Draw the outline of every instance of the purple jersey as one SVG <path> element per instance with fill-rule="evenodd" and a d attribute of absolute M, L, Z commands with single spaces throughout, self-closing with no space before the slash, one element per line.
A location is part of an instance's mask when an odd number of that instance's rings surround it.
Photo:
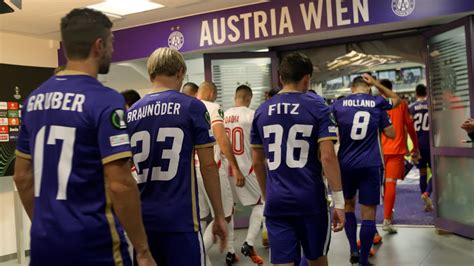
<path fill-rule="evenodd" d="M 113 212 L 110 200 L 106 192 L 103 165 L 118 159 L 129 158 L 131 154 L 124 116 L 125 101 L 118 92 L 105 87 L 94 78 L 86 75 L 69 75 L 65 70 L 62 75 L 52 77 L 44 83 L 26 99 L 22 112 L 23 121 L 17 145 L 17 156 L 32 160 L 34 167 L 34 187 L 35 191 L 34 212 L 31 231 L 31 265 L 129 265 L 126 240 Z"/>
<path fill-rule="evenodd" d="M 430 124 L 428 103 L 426 99 L 422 100 L 418 100 L 409 107 L 410 112 L 413 117 L 414 123 L 414 127 L 417 134 L 419 146 L 420 149 L 430 149 L 430 135 L 429 137 Z"/>
<path fill-rule="evenodd" d="M 340 162 L 341 168 L 351 169 L 356 168 L 377 167 L 383 165 L 382 153 L 380 142 L 380 134 L 382 130 L 392 125 L 386 111 L 394 107 L 391 101 L 379 96 L 373 96 L 366 94 L 352 94 L 335 102 L 332 107 L 332 110 L 338 125 L 339 132 L 340 146 L 338 156 Z"/>
<path fill-rule="evenodd" d="M 173 90 L 169 90 L 158 93 L 148 94 L 129 109 L 127 115 L 134 163 L 137 170 L 139 187 L 141 194 L 143 220 L 147 231 L 164 232 L 191 232 L 199 230 L 197 187 L 194 169 L 194 148 L 211 147 L 215 144 L 215 140 L 210 133 L 209 115 L 203 102 Z"/>
<path fill-rule="evenodd" d="M 256 111 L 252 125 L 251 138 L 252 147 L 262 147 L 267 159 L 267 175 L 265 216 L 272 216 L 319 214 L 322 211 L 327 211 L 326 192 L 322 177 L 322 165 L 318 158 L 319 148 L 319 142 L 329 140 L 336 140 L 336 129 L 331 118 L 330 109 L 326 106 L 323 98 L 314 94 L 292 93 L 283 93 L 275 96 L 260 106 Z"/>

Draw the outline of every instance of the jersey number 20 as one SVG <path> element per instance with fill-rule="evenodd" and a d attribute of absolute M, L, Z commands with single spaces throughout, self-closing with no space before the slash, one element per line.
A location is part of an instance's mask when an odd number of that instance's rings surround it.
<path fill-rule="evenodd" d="M 428 113 L 416 113 L 414 116 L 414 126 L 416 131 L 421 131 L 419 130 L 425 131 L 429 131 L 429 117 Z"/>

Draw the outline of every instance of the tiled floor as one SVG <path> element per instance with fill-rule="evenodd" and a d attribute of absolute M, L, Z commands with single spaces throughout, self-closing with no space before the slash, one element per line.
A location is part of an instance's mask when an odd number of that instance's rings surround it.
<path fill-rule="evenodd" d="M 430 227 L 417 228 L 405 227 L 401 227 L 398 234 L 394 235 L 384 235 L 383 243 L 378 247 L 378 251 L 375 257 L 371 259 L 371 262 L 377 265 L 390 266 L 410 266 L 414 265 L 433 266 L 474 266 L 474 241 L 469 240 L 455 235 L 437 235 L 434 228 Z M 348 244 L 344 232 L 333 234 L 329 258 L 329 265 L 350 265 L 348 261 Z M 218 254 L 215 248 L 209 252 L 214 266 L 225 266 L 224 255 Z M 240 249 L 239 245 L 244 241 L 246 230 L 237 230 L 235 246 L 236 250 Z M 265 265 L 270 265 L 268 259 L 268 250 L 258 245 L 258 252 L 264 257 L 266 261 Z M 241 257 L 241 261 L 236 266 L 253 266 L 249 259 Z M 0 263 L 0 266 L 18 266 L 14 260 L 10 262 Z"/>

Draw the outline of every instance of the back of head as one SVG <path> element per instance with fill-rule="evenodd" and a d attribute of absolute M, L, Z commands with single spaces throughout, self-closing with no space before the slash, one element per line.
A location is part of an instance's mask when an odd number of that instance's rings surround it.
<path fill-rule="evenodd" d="M 273 97 L 274 96 L 279 93 L 280 89 L 278 88 L 272 88 L 268 93 L 268 99 Z"/>
<path fill-rule="evenodd" d="M 138 92 L 134 90 L 124 90 L 126 91 L 122 91 L 121 93 L 125 100 L 127 107 L 128 108 L 129 108 L 136 102 L 141 98 Z"/>
<path fill-rule="evenodd" d="M 368 90 L 369 89 L 369 85 L 368 84 L 364 79 L 362 76 L 358 76 L 353 79 L 351 86 L 353 91 L 356 90 L 363 90 L 364 92 Z"/>
<path fill-rule="evenodd" d="M 168 48 L 158 48 L 152 53 L 148 59 L 147 64 L 147 68 L 150 79 L 152 81 L 158 76 L 167 76 L 169 77 L 177 75 L 180 70 L 182 70 L 184 74 L 187 70 L 184 58 L 181 53 L 174 49 Z"/>
<path fill-rule="evenodd" d="M 421 84 L 420 84 L 416 86 L 416 96 L 421 98 L 422 97 L 426 97 L 427 95 L 427 89 L 425 85 Z"/>
<path fill-rule="evenodd" d="M 303 54 L 295 52 L 287 55 L 283 58 L 280 64 L 279 69 L 280 78 L 283 84 L 299 83 L 306 75 L 312 75 L 313 71 L 313 65 L 309 57 Z"/>
<path fill-rule="evenodd" d="M 382 85 L 391 90 L 393 90 L 393 85 L 391 81 L 387 79 L 382 79 L 380 82 Z"/>
<path fill-rule="evenodd" d="M 237 87 L 235 94 L 235 102 L 236 106 L 245 106 L 249 107 L 253 96 L 253 93 L 250 87 L 246 85 L 241 85 Z"/>
<path fill-rule="evenodd" d="M 203 100 L 213 102 L 216 100 L 217 96 L 217 89 L 216 85 L 212 82 L 204 81 L 206 82 L 201 83 L 198 89 L 197 96 L 197 98 Z"/>
<path fill-rule="evenodd" d="M 107 38 L 111 38 L 111 29 L 113 24 L 108 17 L 101 12 L 86 8 L 79 9 L 74 9 L 61 19 L 61 31 L 62 41 L 66 57 L 70 60 L 82 60 L 88 58 L 93 45 L 98 39 L 102 39 L 105 42 Z"/>
<path fill-rule="evenodd" d="M 196 83 L 191 82 L 187 82 L 189 83 L 184 84 L 182 90 L 183 93 L 189 96 L 194 97 L 195 97 L 199 88 Z"/>

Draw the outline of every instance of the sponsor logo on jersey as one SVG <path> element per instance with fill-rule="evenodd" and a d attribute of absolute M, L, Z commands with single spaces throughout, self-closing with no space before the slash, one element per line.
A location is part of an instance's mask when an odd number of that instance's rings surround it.
<path fill-rule="evenodd" d="M 0 126 L 7 125 L 8 125 L 8 118 L 0 118 Z"/>
<path fill-rule="evenodd" d="M 8 103 L 6 102 L 0 102 L 0 110 L 7 110 L 8 108 Z"/>
<path fill-rule="evenodd" d="M 204 117 L 206 121 L 207 121 L 210 126 L 211 124 L 210 115 L 208 111 L 207 110 L 204 114 Z"/>
<path fill-rule="evenodd" d="M 411 15 L 415 9 L 416 5 L 416 4 L 415 0 L 392 0 L 392 10 L 397 16 L 404 17 Z"/>
<path fill-rule="evenodd" d="M 0 142 L 9 142 L 9 134 L 0 134 Z"/>
<path fill-rule="evenodd" d="M 113 111 L 111 117 L 111 122 L 113 126 L 117 129 L 126 129 L 127 127 L 127 125 L 125 121 L 125 114 L 124 110 L 120 109 L 117 109 Z"/>
<path fill-rule="evenodd" d="M 223 119 L 224 119 L 224 111 L 221 109 L 219 109 L 218 112 L 219 116 Z"/>
<path fill-rule="evenodd" d="M 123 145 L 130 144 L 129 138 L 128 134 L 122 134 L 118 135 L 112 136 L 109 138 L 110 140 L 111 147 L 115 147 Z"/>

